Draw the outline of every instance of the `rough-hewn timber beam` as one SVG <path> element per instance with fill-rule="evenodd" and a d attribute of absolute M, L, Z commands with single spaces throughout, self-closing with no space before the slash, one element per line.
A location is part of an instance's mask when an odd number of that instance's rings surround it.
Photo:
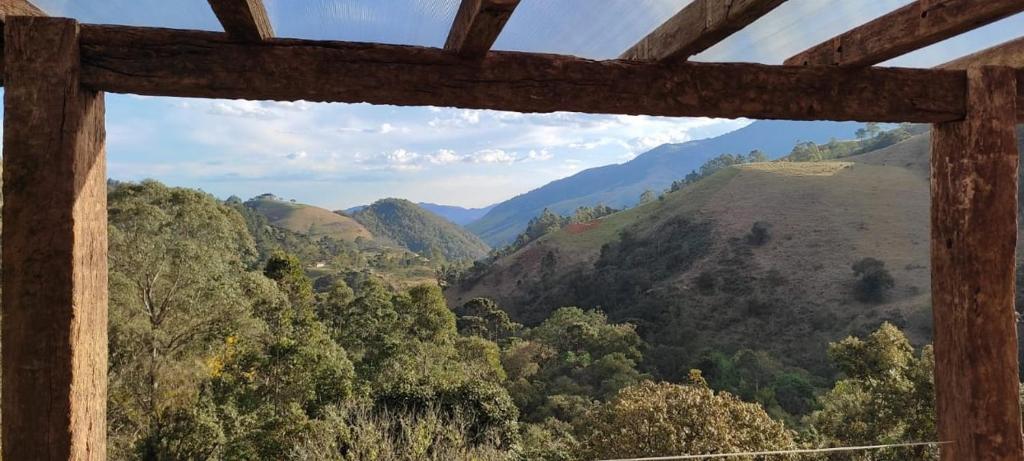
<path fill-rule="evenodd" d="M 27 0 L 0 0 L 0 25 L 5 21 L 6 16 L 46 16 L 45 12 Z"/>
<path fill-rule="evenodd" d="M 262 0 L 207 0 L 225 31 L 231 37 L 239 40 L 252 41 L 264 40 L 274 36 L 270 20 Z"/>
<path fill-rule="evenodd" d="M 853 70 L 772 66 L 754 64 L 648 63 L 622 61 L 594 61 L 565 56 L 493 51 L 481 60 L 466 60 L 442 49 L 375 44 L 274 39 L 258 43 L 239 43 L 220 33 L 114 26 L 82 26 L 83 82 L 103 91 L 171 96 L 349 102 L 402 105 L 429 105 L 528 112 L 572 111 L 576 112 L 689 116 L 936 122 L 961 119 L 964 115 L 965 73 L 961 71 L 874 68 Z"/>
<path fill-rule="evenodd" d="M 939 440 L 954 442 L 941 447 L 942 461 L 1024 460 L 1024 441 L 1021 434 L 1016 316 L 1014 308 L 1018 196 L 1018 151 L 1015 126 L 1015 72 L 1008 68 L 981 67 L 968 69 L 968 114 L 964 121 L 935 124 L 932 135 L 931 174 L 931 280 L 934 323 L 935 381 Z"/>
<path fill-rule="evenodd" d="M 936 67 L 944 69 L 956 69 L 961 70 L 976 66 L 1002 66 L 1020 68 L 1024 68 L 1024 36 L 962 57 L 948 62 Z"/>
<path fill-rule="evenodd" d="M 694 0 L 672 17 L 621 55 L 621 59 L 655 61 L 673 59 L 684 60 L 711 47 L 765 15 L 786 1 L 784 0 Z"/>
<path fill-rule="evenodd" d="M 444 47 L 465 57 L 483 57 L 490 49 L 514 11 L 520 0 L 462 0 L 460 7 L 454 20 Z"/>
<path fill-rule="evenodd" d="M 4 25 L 7 16 L 34 16 L 38 17 L 47 16 L 45 12 L 27 0 L 0 0 L 0 51 L 3 48 L 2 43 L 4 32 Z M 0 54 L 0 82 L 2 82 L 2 78 L 4 71 L 4 62 Z"/>
<path fill-rule="evenodd" d="M 868 66 L 883 62 L 1006 17 L 1024 10 L 1024 0 L 918 0 L 910 4 L 802 52 L 786 60 L 786 65 L 834 65 L 850 67 Z"/>
<path fill-rule="evenodd" d="M 104 95 L 80 86 L 78 24 L 70 19 L 18 17 L 9 18 L 5 30 L 6 80 L 3 142 L 2 331 L 2 417 L 3 459 L 11 460 L 103 460 L 106 456 L 107 285 L 107 241 L 104 112 Z"/>

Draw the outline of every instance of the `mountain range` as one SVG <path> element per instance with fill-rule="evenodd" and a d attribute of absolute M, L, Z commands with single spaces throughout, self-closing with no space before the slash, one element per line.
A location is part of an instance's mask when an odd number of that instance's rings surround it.
<path fill-rule="evenodd" d="M 467 208 L 459 206 L 438 204 L 423 202 L 418 202 L 416 205 L 457 225 L 463 226 L 480 218 L 487 214 L 495 205 L 479 208 Z M 368 207 L 370 205 L 360 205 L 341 210 L 342 214 L 351 215 L 360 211 Z"/>
<path fill-rule="evenodd" d="M 480 208 L 467 208 L 456 206 L 436 204 L 432 203 L 420 202 L 417 205 L 458 225 L 463 226 L 480 218 L 487 214 L 496 205 L 492 205 Z"/>
<path fill-rule="evenodd" d="M 282 199 L 271 194 L 265 194 L 245 201 L 245 206 L 264 216 L 270 225 L 313 238 L 330 237 L 340 241 L 355 242 L 359 239 L 364 241 L 404 249 L 431 258 L 440 257 L 449 261 L 472 261 L 485 256 L 491 248 L 472 233 L 423 207 L 403 199 L 382 199 L 370 205 L 357 208 L 350 212 L 335 212 L 315 206 Z"/>
<path fill-rule="evenodd" d="M 439 257 L 452 261 L 473 261 L 486 255 L 491 248 L 475 235 L 452 222 L 430 211 L 424 207 L 403 199 L 388 198 L 380 200 L 355 212 L 351 216 L 379 238 L 385 238 L 409 250 L 429 257 L 433 260 Z"/>
<path fill-rule="evenodd" d="M 809 141 L 823 143 L 833 139 L 850 139 L 863 124 L 851 122 L 756 121 L 745 127 L 716 137 L 677 144 L 665 144 L 639 155 L 628 162 L 588 169 L 566 178 L 558 180 L 493 206 L 485 215 L 465 226 L 492 246 L 497 247 L 510 243 L 526 226 L 530 219 L 538 215 L 546 208 L 563 215 L 570 214 L 578 207 L 602 204 L 617 208 L 632 206 L 638 203 L 640 195 L 646 190 L 658 192 L 669 187 L 673 181 L 680 179 L 709 159 L 724 153 L 745 154 L 753 150 L 761 150 L 773 159 L 789 153 L 797 142 Z"/>

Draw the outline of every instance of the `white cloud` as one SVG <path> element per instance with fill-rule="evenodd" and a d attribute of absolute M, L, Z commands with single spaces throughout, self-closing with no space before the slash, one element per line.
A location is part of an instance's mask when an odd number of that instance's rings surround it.
<path fill-rule="evenodd" d="M 480 120 L 480 115 L 481 111 L 475 110 L 464 110 L 459 113 L 459 118 L 467 123 L 472 124 L 478 124 Z"/>
<path fill-rule="evenodd" d="M 459 162 L 462 158 L 455 153 L 455 151 L 448 149 L 441 149 L 435 154 L 427 156 L 427 159 L 429 163 L 437 165 L 446 165 Z"/>
<path fill-rule="evenodd" d="M 388 162 L 396 164 L 409 164 L 413 163 L 420 158 L 419 154 L 402 149 L 397 149 L 389 153 L 385 154 L 385 157 Z"/>
<path fill-rule="evenodd" d="M 207 111 L 214 115 L 230 116 L 235 117 L 257 118 L 266 119 L 274 117 L 273 111 L 264 107 L 257 101 L 216 101 Z"/>
<path fill-rule="evenodd" d="M 526 156 L 526 160 L 537 161 L 546 161 L 552 159 L 553 155 L 549 151 L 545 149 L 538 150 L 530 150 Z"/>
<path fill-rule="evenodd" d="M 510 164 L 517 161 L 517 156 L 513 153 L 508 152 L 502 149 L 484 149 L 477 151 L 466 157 L 465 161 L 471 163 L 496 164 Z"/>

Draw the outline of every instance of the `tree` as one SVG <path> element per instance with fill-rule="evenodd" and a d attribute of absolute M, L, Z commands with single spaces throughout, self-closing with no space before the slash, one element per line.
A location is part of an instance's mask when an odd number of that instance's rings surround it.
<path fill-rule="evenodd" d="M 521 324 L 513 322 L 506 312 L 499 307 L 493 300 L 485 298 L 474 298 L 454 310 L 457 317 L 457 326 L 460 334 L 468 336 L 478 336 L 496 342 L 503 341 L 515 334 L 522 328 Z"/>
<path fill-rule="evenodd" d="M 326 291 L 317 295 L 316 310 L 316 315 L 329 331 L 337 331 L 342 328 L 346 321 L 345 314 L 347 308 L 355 299 L 355 293 L 344 280 L 336 279 Z"/>
<path fill-rule="evenodd" d="M 782 423 L 772 420 L 759 405 L 745 402 L 730 394 L 711 390 L 698 373 L 693 373 L 691 385 L 683 385 L 646 381 L 623 389 L 611 400 L 588 413 L 587 418 L 578 428 L 584 459 L 605 459 L 690 454 L 709 454 L 790 449 L 795 447 L 792 435 Z"/>
<path fill-rule="evenodd" d="M 870 122 L 865 124 L 863 128 L 858 129 L 855 134 L 858 139 L 868 139 L 876 137 L 881 131 L 879 124 L 874 122 Z"/>
<path fill-rule="evenodd" d="M 213 347 L 231 336 L 248 334 L 252 325 L 250 306 L 253 301 L 245 296 L 244 289 L 249 276 L 245 266 L 255 257 L 254 245 L 239 214 L 207 194 L 187 189 L 169 188 L 155 181 L 146 181 L 139 183 L 121 183 L 109 193 L 110 297 L 110 363 L 109 380 L 111 452 L 114 457 L 126 456 L 136 443 L 149 444 L 139 449 L 151 457 L 156 447 L 150 442 L 159 441 L 175 410 L 192 404 L 204 373 L 194 365 L 206 358 Z"/>
<path fill-rule="evenodd" d="M 867 257 L 858 261 L 851 266 L 855 276 L 859 278 L 855 285 L 855 297 L 859 300 L 865 302 L 880 302 L 884 300 L 886 293 L 895 285 L 895 280 L 886 268 L 884 262 L 874 258 Z"/>
<path fill-rule="evenodd" d="M 522 459 L 526 460 L 547 461 L 574 461 L 579 460 L 580 447 L 574 433 L 572 425 L 554 418 L 548 418 L 542 422 L 525 424 L 523 428 L 523 454 Z"/>
<path fill-rule="evenodd" d="M 770 161 L 768 155 L 759 149 L 755 149 L 750 151 L 747 157 L 747 163 L 759 163 L 766 162 Z"/>
<path fill-rule="evenodd" d="M 741 349 L 734 354 L 729 355 L 716 351 L 707 354 L 699 361 L 699 367 L 713 388 L 729 392 L 744 400 L 760 403 L 772 417 L 791 423 L 797 423 L 800 417 L 809 413 L 815 407 L 815 390 L 806 372 L 802 370 L 787 367 L 766 352 Z"/>
<path fill-rule="evenodd" d="M 330 332 L 335 341 L 347 350 L 354 363 L 361 368 L 360 375 L 368 368 L 372 368 L 376 362 L 393 353 L 401 343 L 401 333 L 398 328 L 399 316 L 394 304 L 394 296 L 378 277 L 369 277 L 357 286 L 355 300 L 344 306 L 339 306 L 336 315 L 339 321 L 332 325 Z"/>
<path fill-rule="evenodd" d="M 656 200 L 656 197 L 653 191 L 646 189 L 640 196 L 639 200 L 639 204 L 645 204 L 650 203 Z"/>
<path fill-rule="evenodd" d="M 273 278 L 254 276 L 245 290 L 248 297 L 260 300 L 253 308 L 254 314 L 265 326 L 256 334 L 241 337 L 228 337 L 207 364 L 209 378 L 203 385 L 196 410 L 178 413 L 179 421 L 190 422 L 183 427 L 200 427 L 211 433 L 223 434 L 222 439 L 206 449 L 226 459 L 284 459 L 295 447 L 301 434 L 306 432 L 331 409 L 345 403 L 352 395 L 355 382 L 354 369 L 345 351 L 330 338 L 325 327 L 315 316 L 310 305 L 311 282 L 301 271 L 295 258 L 283 253 L 270 259 L 264 272 Z M 171 437 L 164 446 L 172 449 L 182 444 Z M 178 454 L 166 453 L 167 459 L 179 459 Z"/>
<path fill-rule="evenodd" d="M 608 399 L 620 389 L 643 379 L 643 375 L 636 369 L 641 357 L 641 342 L 633 326 L 626 324 L 609 324 L 604 314 L 598 311 L 587 311 L 574 307 L 565 307 L 556 311 L 540 325 L 525 332 L 521 341 L 513 341 L 503 352 L 502 362 L 508 375 L 508 388 L 527 421 L 538 422 L 553 416 L 565 421 L 570 421 L 584 414 L 593 401 Z"/>
<path fill-rule="evenodd" d="M 314 295 L 311 281 L 306 276 L 299 258 L 293 255 L 279 251 L 273 254 L 265 264 L 264 275 L 268 278 L 276 282 L 280 290 L 287 295 L 289 302 L 289 308 L 281 314 L 287 318 L 273 320 L 265 319 L 272 324 L 283 325 L 288 322 L 309 322 L 314 316 L 313 307 Z"/>
<path fill-rule="evenodd" d="M 786 158 L 787 160 L 796 162 L 821 161 L 825 159 L 821 149 L 816 143 L 807 141 L 799 143 L 793 148 L 791 152 Z"/>
<path fill-rule="evenodd" d="M 865 340 L 851 337 L 829 345 L 829 356 L 845 377 L 837 382 L 831 391 L 820 398 L 822 409 L 813 413 L 807 421 L 816 437 L 814 443 L 820 446 L 839 446 L 865 444 L 885 444 L 934 440 L 936 436 L 933 377 L 934 359 L 930 345 L 916 355 L 905 335 L 892 325 L 886 322 Z M 932 448 L 906 448 L 874 453 L 870 459 L 883 461 L 936 459 L 936 450 Z"/>
<path fill-rule="evenodd" d="M 435 285 L 420 285 L 412 288 L 403 296 L 395 297 L 395 308 L 401 321 L 399 325 L 407 332 L 408 337 L 419 341 L 446 344 L 451 342 L 456 335 L 456 321 L 455 316 L 447 306 L 445 299 L 439 287 Z"/>

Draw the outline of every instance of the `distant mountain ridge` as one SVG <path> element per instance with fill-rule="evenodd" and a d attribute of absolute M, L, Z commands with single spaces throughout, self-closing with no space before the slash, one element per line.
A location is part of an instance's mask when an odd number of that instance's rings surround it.
<path fill-rule="evenodd" d="M 466 208 L 457 206 L 437 204 L 424 202 L 418 202 L 419 206 L 456 224 L 463 226 L 482 217 L 488 213 L 496 205 L 492 205 L 480 208 Z"/>
<path fill-rule="evenodd" d="M 436 253 L 451 261 L 470 261 L 478 259 L 486 255 L 490 248 L 475 235 L 456 224 L 418 205 L 403 199 L 388 198 L 380 200 L 355 212 L 350 216 L 379 237 L 387 239 L 414 252 L 430 257 Z"/>
<path fill-rule="evenodd" d="M 483 217 L 465 226 L 493 247 L 510 243 L 526 226 L 529 220 L 546 208 L 561 214 L 569 214 L 578 207 L 602 204 L 617 208 L 635 205 L 644 191 L 649 189 L 658 192 L 669 187 L 674 180 L 680 179 L 709 159 L 724 153 L 745 154 L 756 149 L 762 150 L 772 159 L 788 154 L 797 143 L 805 141 L 823 143 L 833 139 L 851 139 L 863 124 L 851 122 L 756 121 L 745 127 L 717 137 L 678 144 L 666 144 L 648 151 L 625 163 L 588 169 L 566 178 L 555 181 L 496 205 Z"/>
<path fill-rule="evenodd" d="M 495 205 L 478 208 L 467 208 L 458 206 L 437 204 L 425 202 L 418 202 L 417 205 L 426 210 L 450 221 L 460 226 L 463 226 L 482 217 L 488 213 Z M 349 215 L 356 213 L 368 207 L 370 205 L 360 205 L 345 209 L 340 212 Z"/>

